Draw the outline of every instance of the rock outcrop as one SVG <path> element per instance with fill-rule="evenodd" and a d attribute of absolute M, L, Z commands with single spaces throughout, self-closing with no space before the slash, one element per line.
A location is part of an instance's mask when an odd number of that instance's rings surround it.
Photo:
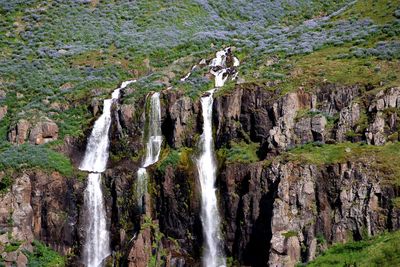
<path fill-rule="evenodd" d="M 81 203 L 79 201 L 82 190 L 82 185 L 78 183 L 74 184 L 72 180 L 68 180 L 56 173 L 49 174 L 39 171 L 10 176 L 8 179 L 13 179 L 14 182 L 10 189 L 0 196 L 0 201 L 2 204 L 0 208 L 0 227 L 1 233 L 0 238 L 2 245 L 18 242 L 19 246 L 16 250 L 2 255 L 3 259 L 11 264 L 16 261 L 18 266 L 25 266 L 27 261 L 22 252 L 24 250 L 32 251 L 31 243 L 34 239 L 43 241 L 54 249 L 63 254 L 75 253 L 76 246 L 79 242 L 78 233 L 78 208 Z M 1 179 L 5 179 L 8 174 L 3 173 Z"/>
<path fill-rule="evenodd" d="M 8 137 L 9 141 L 13 143 L 19 144 L 23 144 L 29 138 L 29 143 L 38 145 L 46 143 L 52 141 L 59 139 L 58 138 L 59 129 L 56 123 L 51 120 L 47 118 L 44 118 L 34 124 L 24 119 L 19 120 L 13 129 L 9 132 Z"/>

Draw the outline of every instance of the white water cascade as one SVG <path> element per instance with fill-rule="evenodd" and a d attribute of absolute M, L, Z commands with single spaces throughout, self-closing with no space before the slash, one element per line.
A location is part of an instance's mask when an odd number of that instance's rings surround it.
<path fill-rule="evenodd" d="M 99 117 L 95 123 L 90 137 L 88 141 L 84 158 L 79 168 L 89 172 L 87 186 L 84 193 L 84 203 L 87 213 L 87 223 L 85 227 L 85 240 L 83 254 L 84 264 L 89 267 L 95 267 L 102 266 L 105 258 L 110 255 L 109 238 L 109 234 L 106 223 L 106 214 L 104 204 L 103 195 L 101 189 L 101 174 L 106 168 L 108 157 L 109 137 L 108 135 L 111 123 L 111 107 L 113 102 L 119 98 L 120 90 L 135 81 L 127 81 L 122 83 L 120 88 L 116 89 L 112 94 L 112 98 L 104 100 L 103 114 Z"/>
<path fill-rule="evenodd" d="M 216 167 L 212 131 L 212 116 L 213 96 L 214 90 L 210 90 L 207 95 L 201 98 L 202 112 L 204 124 L 203 125 L 203 132 L 200 143 L 201 154 L 197 161 L 197 167 L 200 179 L 202 204 L 201 217 L 203 228 L 203 232 L 205 240 L 205 249 L 203 255 L 203 267 L 210 267 L 225 266 L 225 259 L 220 250 L 220 239 L 219 235 L 220 219 L 219 215 L 215 184 L 216 176 Z"/>
<path fill-rule="evenodd" d="M 146 167 L 150 166 L 158 161 L 161 149 L 162 141 L 163 141 L 161 129 L 161 117 L 160 94 L 155 92 L 151 97 L 150 102 L 149 114 L 147 115 L 148 123 L 148 130 L 147 134 L 146 149 L 146 155 L 142 167 L 138 169 L 137 174 L 137 199 L 139 207 L 143 209 L 143 200 L 144 196 L 147 191 L 148 176 L 147 174 Z"/>
<path fill-rule="evenodd" d="M 203 133 L 201 137 L 200 146 L 201 154 L 197 161 L 197 165 L 201 188 L 202 207 L 201 216 L 205 241 L 205 249 L 203 255 L 203 267 L 218 267 L 226 266 L 226 261 L 221 249 L 219 228 L 220 226 L 220 218 L 218 210 L 218 205 L 215 186 L 216 176 L 216 161 L 214 151 L 214 144 L 212 130 L 213 94 L 216 89 L 208 91 L 206 95 L 201 98 L 203 122 Z M 239 66 L 239 60 L 232 56 L 230 47 L 216 53 L 216 57 L 210 63 L 211 70 L 210 71 L 215 77 L 215 88 L 222 87 L 230 75 L 234 75 L 232 80 L 236 78 L 237 74 L 235 67 Z M 228 56 L 231 63 L 227 64 Z"/>
<path fill-rule="evenodd" d="M 215 77 L 215 87 L 222 87 L 225 83 L 227 80 L 229 75 L 233 75 L 232 80 L 235 80 L 238 74 L 236 71 L 235 67 L 239 66 L 240 62 L 236 57 L 232 56 L 231 48 L 229 46 L 227 49 L 221 50 L 216 53 L 216 58 L 212 59 L 211 64 L 210 62 L 211 71 L 210 71 Z M 228 64 L 227 60 L 229 56 L 232 61 Z"/>

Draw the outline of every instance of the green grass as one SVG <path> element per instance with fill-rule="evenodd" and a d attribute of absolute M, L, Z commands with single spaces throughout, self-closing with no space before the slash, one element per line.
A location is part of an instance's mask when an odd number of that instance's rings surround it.
<path fill-rule="evenodd" d="M 258 157 L 257 152 L 259 148 L 259 144 L 257 143 L 247 143 L 243 141 L 239 143 L 231 142 L 229 146 L 229 147 L 222 148 L 217 151 L 219 158 L 223 158 L 225 159 L 227 163 L 232 163 L 236 162 L 241 163 L 251 163 L 259 161 Z"/>
<path fill-rule="evenodd" d="M 62 175 L 70 177 L 73 172 L 73 167 L 70 160 L 62 154 L 50 149 L 44 145 L 38 145 L 38 146 L 27 144 L 17 146 L 5 146 L 0 149 L 0 169 L 7 169 L 22 170 L 26 169 L 37 168 L 50 171 L 59 171 Z"/>
<path fill-rule="evenodd" d="M 347 143 L 331 144 L 326 144 L 322 145 L 316 144 L 308 144 L 300 146 L 290 150 L 282 155 L 286 160 L 295 162 L 313 164 L 319 165 L 339 163 L 344 163 L 348 161 L 355 162 L 365 162 L 371 169 L 379 171 L 382 176 L 383 181 L 393 183 L 396 185 L 400 185 L 400 166 L 398 163 L 400 160 L 400 142 L 390 143 L 390 142 L 383 146 L 377 146 L 367 145 L 363 143 Z"/>
<path fill-rule="evenodd" d="M 21 242 L 13 242 L 6 244 L 6 245 L 4 249 L 4 252 L 8 253 L 16 251 L 20 246 L 21 244 Z"/>
<path fill-rule="evenodd" d="M 179 167 L 180 168 L 188 168 L 191 163 L 191 159 L 192 149 L 188 148 L 181 148 L 178 150 L 168 148 L 163 150 L 160 159 L 157 164 L 156 167 L 157 171 L 161 172 L 163 174 L 165 173 L 166 169 L 168 166 L 172 166 L 175 168 Z"/>
<path fill-rule="evenodd" d="M 34 249 L 32 253 L 28 252 L 26 252 L 26 254 L 28 258 L 28 267 L 63 267 L 66 265 L 65 262 L 65 258 L 44 244 L 40 242 L 35 240 L 32 244 L 34 248 Z"/>
<path fill-rule="evenodd" d="M 325 266 L 340 267 L 346 266 L 347 267 L 371 267 L 376 266 L 389 267 L 400 266 L 400 231 L 391 233 L 387 233 L 377 237 L 366 240 L 355 242 L 351 242 L 344 244 L 336 244 L 322 254 L 313 261 L 306 265 L 310 267 L 315 266 L 321 267 Z"/>
<path fill-rule="evenodd" d="M 375 23 L 380 24 L 384 24 L 394 20 L 395 19 L 394 15 L 394 11 L 399 8 L 400 4 L 400 0 L 378 0 L 380 1 L 372 0 L 358 0 L 355 4 L 343 13 L 339 15 L 336 19 L 353 19 L 368 18 L 372 19 Z"/>

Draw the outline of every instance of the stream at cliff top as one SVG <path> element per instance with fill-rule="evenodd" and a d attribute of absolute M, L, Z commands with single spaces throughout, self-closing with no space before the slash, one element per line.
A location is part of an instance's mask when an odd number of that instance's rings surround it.
<path fill-rule="evenodd" d="M 144 134 L 145 138 L 147 135 L 146 148 L 146 156 L 143 163 L 142 167 L 138 169 L 137 174 L 137 199 L 139 207 L 143 210 L 143 199 L 147 191 L 148 177 L 146 167 L 150 166 L 158 161 L 161 149 L 162 141 L 163 141 L 161 129 L 161 114 L 160 97 L 160 93 L 157 92 L 152 95 L 150 101 L 149 113 L 146 118 L 148 127 L 148 132 Z"/>
<path fill-rule="evenodd" d="M 87 184 L 84 194 L 84 199 L 85 211 L 87 211 L 87 223 L 85 226 L 85 237 L 84 248 L 82 254 L 84 264 L 89 267 L 95 267 L 102 266 L 105 258 L 110 255 L 109 238 L 109 234 L 106 223 L 106 213 L 104 205 L 103 195 L 101 189 L 101 173 L 105 171 L 109 154 L 108 150 L 109 144 L 109 131 L 111 124 L 111 109 L 113 102 L 119 98 L 120 90 L 124 88 L 135 80 L 123 82 L 112 94 L 112 98 L 104 100 L 103 114 L 96 120 L 87 144 L 84 158 L 80 165 L 79 169 L 89 172 Z"/>

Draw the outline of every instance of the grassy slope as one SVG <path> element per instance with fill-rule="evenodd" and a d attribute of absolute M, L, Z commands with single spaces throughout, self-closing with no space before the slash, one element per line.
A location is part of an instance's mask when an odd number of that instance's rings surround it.
<path fill-rule="evenodd" d="M 350 242 L 346 244 L 339 244 L 335 245 L 322 254 L 320 257 L 305 266 L 316 266 L 321 267 L 325 266 L 340 267 L 346 266 L 351 267 L 366 267 L 383 266 L 387 267 L 398 266 L 400 265 L 400 232 L 395 232 L 391 233 L 387 233 L 371 239 L 357 242 Z"/>
<path fill-rule="evenodd" d="M 382 175 L 383 182 L 384 181 L 400 185 L 400 167 L 398 163 L 400 160 L 400 145 L 399 141 L 394 143 L 388 143 L 383 146 L 377 146 L 367 145 L 363 143 L 347 143 L 319 145 L 309 144 L 295 148 L 283 154 L 282 157 L 287 160 L 300 163 L 306 163 L 320 165 L 327 164 L 351 162 L 365 162 L 370 168 L 379 171 Z"/>

